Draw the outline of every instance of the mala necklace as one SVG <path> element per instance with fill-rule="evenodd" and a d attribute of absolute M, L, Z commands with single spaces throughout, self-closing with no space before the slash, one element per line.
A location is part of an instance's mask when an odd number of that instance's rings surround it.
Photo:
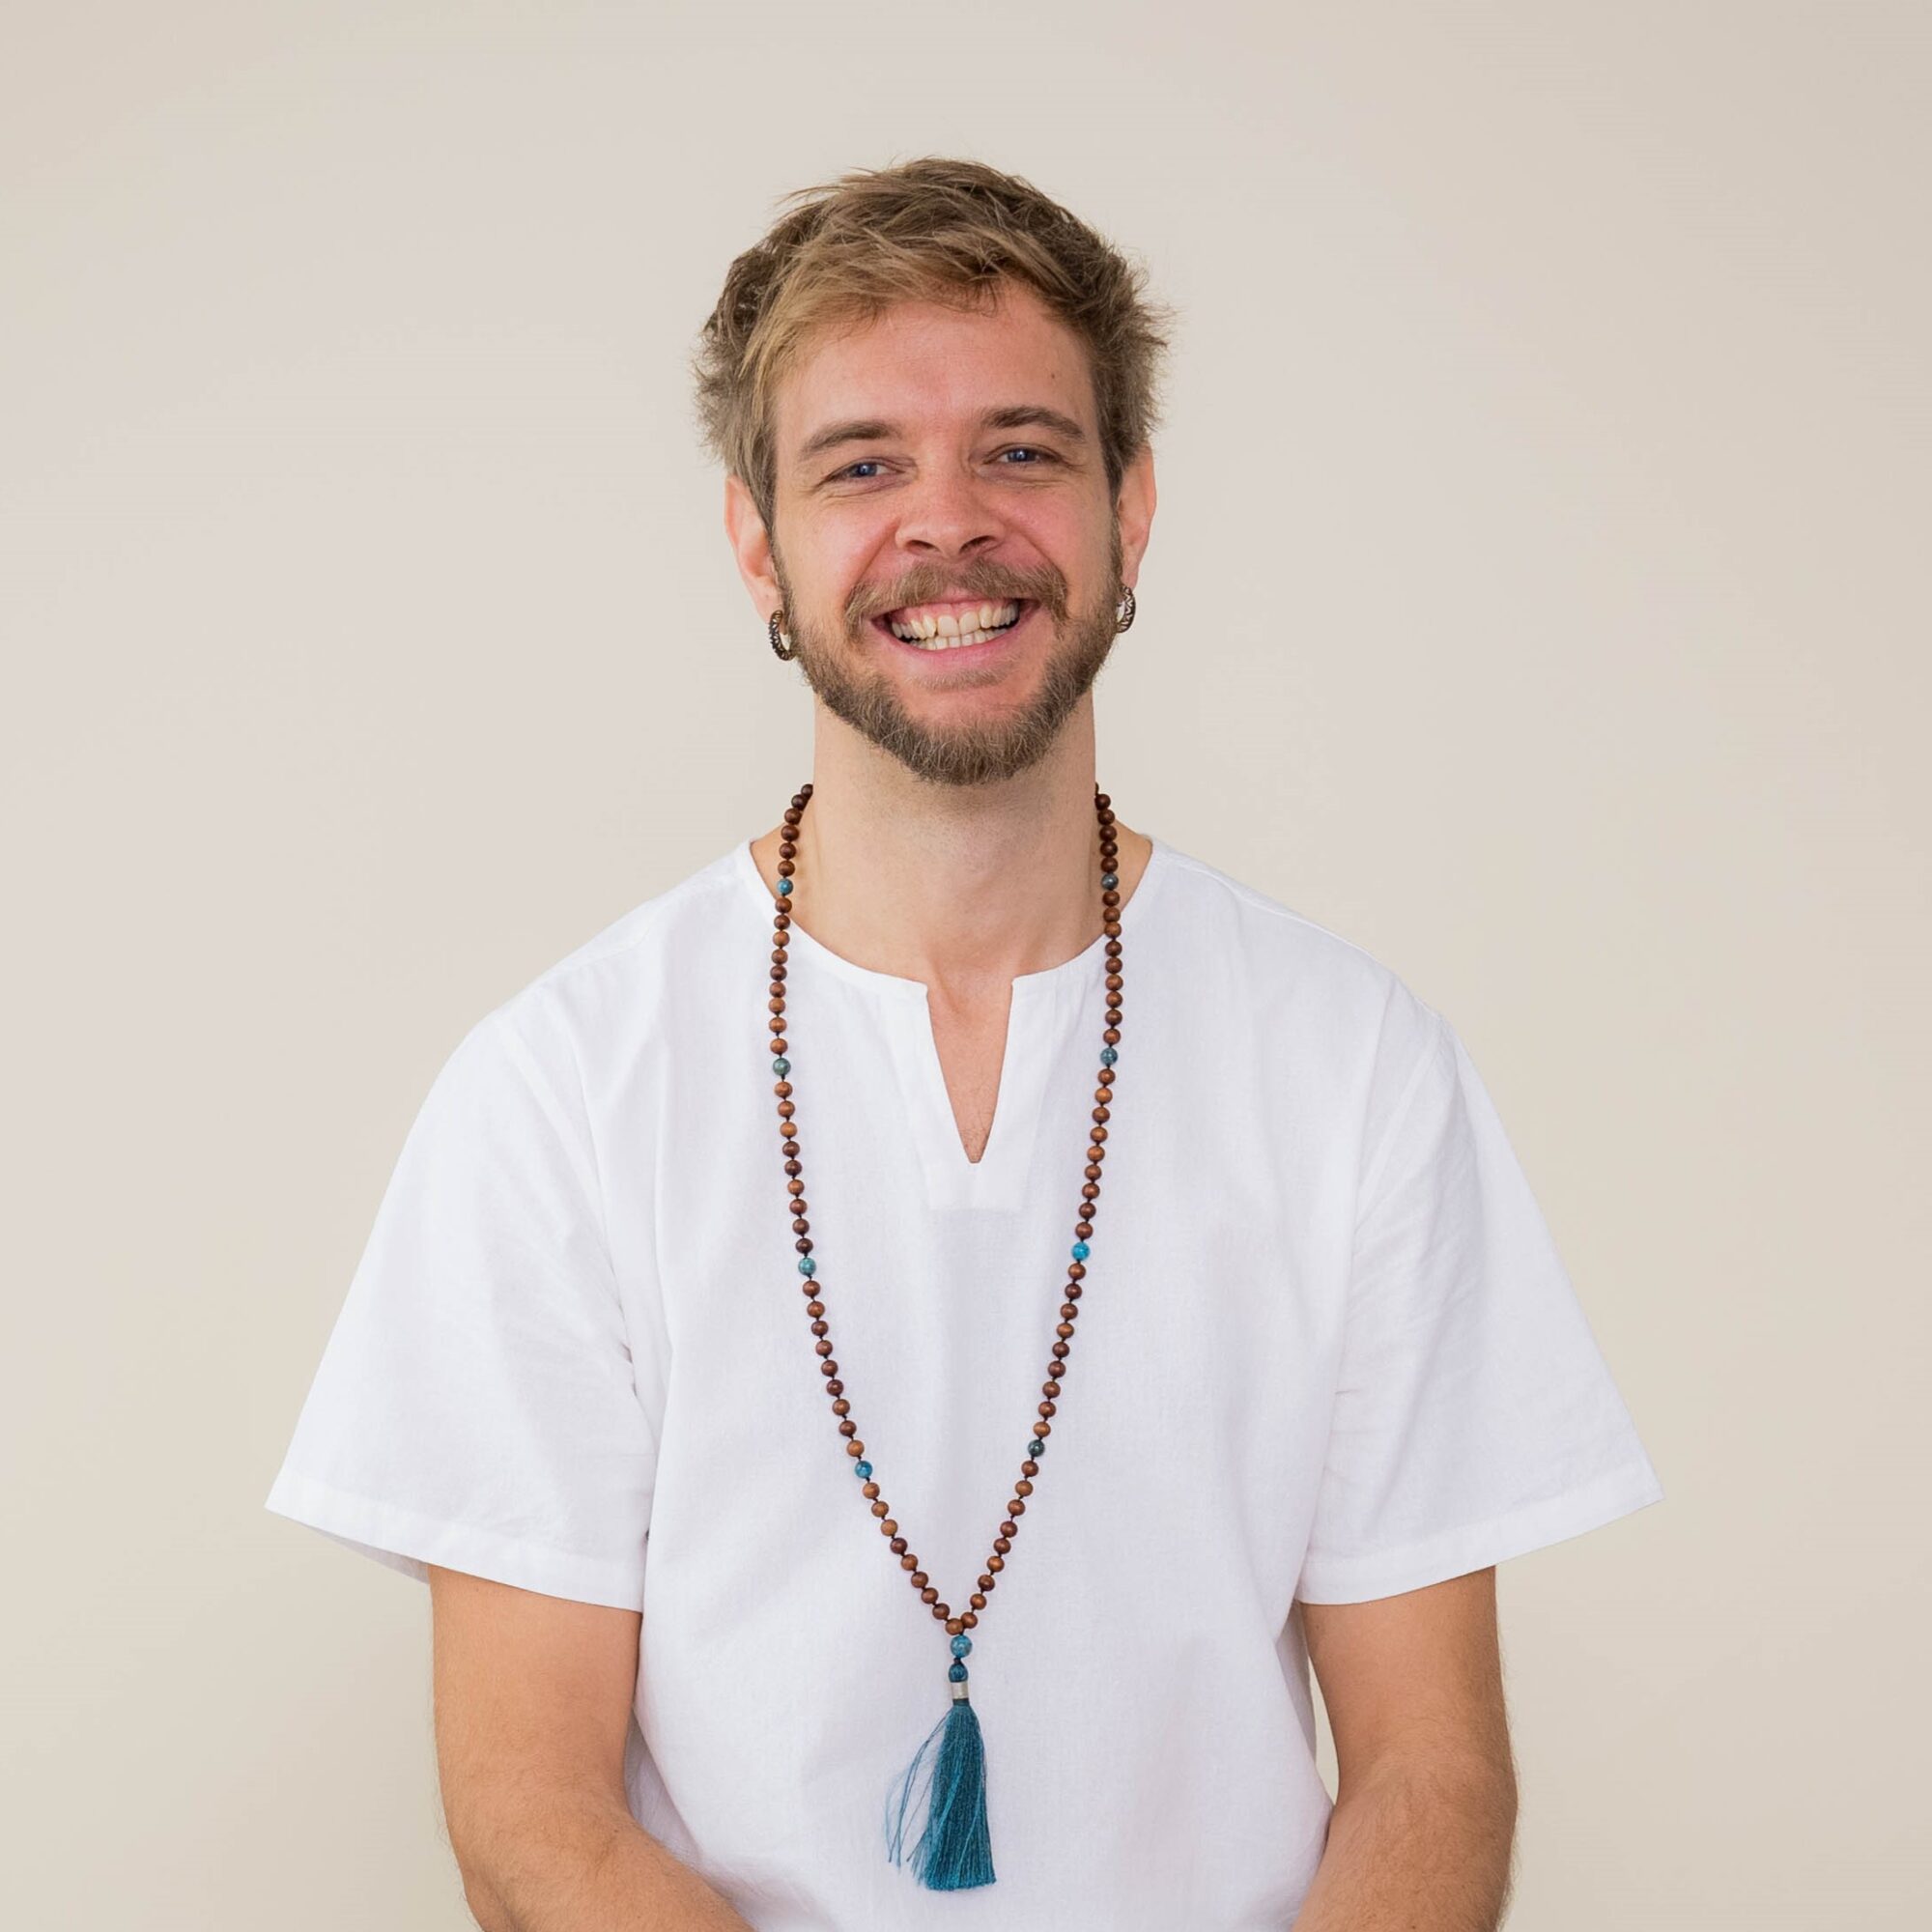
<path fill-rule="evenodd" d="M 986 1812 L 984 1757 L 980 1728 L 969 1698 L 966 1658 L 974 1646 L 971 1638 L 1010 1549 L 1051 1432 L 1074 1326 L 1098 1197 L 1122 1013 L 1121 931 L 1115 818 L 1108 796 L 1096 789 L 1108 1000 L 1085 1179 L 1055 1341 L 1021 1473 L 969 1607 L 955 1614 L 940 1597 L 893 1518 L 860 1438 L 833 1353 L 806 1211 L 785 1027 L 786 953 L 798 827 L 813 787 L 807 781 L 794 796 L 785 814 L 775 903 L 769 1026 L 791 1223 L 820 1373 L 863 1494 L 912 1585 L 950 1636 L 952 1705 L 918 1751 L 888 1802 L 886 1823 L 889 1858 L 901 1864 L 910 1809 L 923 1798 L 927 1811 L 912 1859 L 921 1885 L 933 1889 L 966 1889 L 994 1883 Z M 912 1788 L 923 1766 L 928 1775 L 917 1793 Z"/>

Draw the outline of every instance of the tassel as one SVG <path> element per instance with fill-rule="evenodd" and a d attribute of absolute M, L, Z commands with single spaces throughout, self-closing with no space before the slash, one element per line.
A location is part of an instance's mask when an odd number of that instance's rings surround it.
<path fill-rule="evenodd" d="M 912 1856 L 916 1876 L 925 1889 L 960 1889 L 995 1883 L 986 1814 L 983 1744 L 980 1723 L 968 1699 L 965 1682 L 954 1679 L 952 1707 L 922 1745 L 888 1804 L 887 1832 L 890 1861 L 895 1865 L 902 1863 L 908 1813 L 921 1796 L 928 1800 L 924 1824 Z M 915 1778 L 937 1745 L 937 1751 L 919 1794 L 913 1791 Z"/>

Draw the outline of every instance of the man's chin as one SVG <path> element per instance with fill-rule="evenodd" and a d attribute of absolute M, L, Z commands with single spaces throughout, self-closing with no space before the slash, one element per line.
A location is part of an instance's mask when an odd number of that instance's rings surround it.
<path fill-rule="evenodd" d="M 958 786 L 985 785 L 1015 777 L 1041 760 L 1055 746 L 1069 715 L 1092 686 L 1112 645 L 1111 619 L 1104 633 L 1093 625 L 1081 634 L 1087 648 L 1059 648 L 1044 666 L 1037 682 L 1024 702 L 992 716 L 948 721 L 919 716 L 919 696 L 904 689 L 923 675 L 916 665 L 911 679 L 895 679 L 890 670 L 853 671 L 838 661 L 828 665 L 820 652 L 801 639 L 800 664 L 814 693 L 829 711 L 914 775 L 930 782 Z M 865 659 L 868 640 L 860 639 L 851 657 Z M 889 648 L 901 653 L 909 648 L 889 639 Z M 962 655 L 977 655 L 976 647 L 966 647 Z"/>

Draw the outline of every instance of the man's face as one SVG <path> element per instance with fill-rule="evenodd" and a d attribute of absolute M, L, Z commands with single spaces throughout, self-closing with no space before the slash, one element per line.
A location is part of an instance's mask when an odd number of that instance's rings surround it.
<path fill-rule="evenodd" d="M 1123 593 L 1122 504 L 1129 513 L 1132 568 L 1137 568 L 1152 505 L 1151 458 L 1131 468 L 1118 505 L 1108 493 L 1085 348 L 1028 290 L 1008 286 L 996 310 L 963 313 L 926 302 L 900 304 L 873 322 L 810 343 L 777 393 L 774 423 L 778 468 L 771 562 L 802 669 L 825 706 L 918 776 L 937 783 L 972 786 L 1009 778 L 1041 758 L 1101 668 L 1117 636 L 1117 606 Z"/>

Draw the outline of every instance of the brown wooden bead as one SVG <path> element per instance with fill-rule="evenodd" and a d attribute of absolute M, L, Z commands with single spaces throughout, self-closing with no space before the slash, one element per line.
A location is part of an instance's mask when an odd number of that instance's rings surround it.
<path fill-rule="evenodd" d="M 1011 1545 L 1010 1539 L 1004 1535 L 995 1539 L 993 1546 L 994 1550 L 1003 1555 L 1010 1550 Z"/>
<path fill-rule="evenodd" d="M 973 1609 L 977 1610 L 985 1607 L 985 1598 L 983 1594 L 977 1592 L 968 1597 Z"/>
<path fill-rule="evenodd" d="M 929 1605 L 938 1603 L 938 1592 L 936 1588 L 929 1585 L 921 1590 L 922 1601 Z"/>
<path fill-rule="evenodd" d="M 987 1563 L 988 1572 L 996 1574 L 1004 1567 L 1004 1559 L 1000 1555 L 988 1556 Z M 987 1583 L 986 1587 L 990 1589 L 991 1585 Z"/>
<path fill-rule="evenodd" d="M 977 1614 L 972 1609 L 959 1614 L 958 1622 L 962 1630 L 970 1630 L 977 1627 L 978 1621 Z M 977 1605 L 983 1606 L 983 1599 L 976 1596 L 972 1601 Z"/>
<path fill-rule="evenodd" d="M 927 1575 L 922 1570 L 916 1570 L 912 1574 L 911 1581 L 916 1589 L 922 1587 L 929 1581 Z"/>
<path fill-rule="evenodd" d="M 1025 1496 L 1031 1494 L 1034 1487 L 1030 1481 L 1023 1478 L 1015 1483 L 1015 1492 L 1018 1496 Z"/>

